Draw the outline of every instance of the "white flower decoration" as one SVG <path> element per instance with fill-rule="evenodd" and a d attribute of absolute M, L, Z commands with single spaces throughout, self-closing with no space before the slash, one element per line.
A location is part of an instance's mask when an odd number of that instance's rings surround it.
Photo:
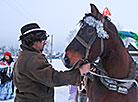
<path fill-rule="evenodd" d="M 95 27 L 99 38 L 101 38 L 106 39 L 104 38 L 108 39 L 109 38 L 109 34 L 106 34 L 108 33 L 104 30 L 103 23 L 102 22 L 97 20 L 93 17 L 91 16 L 89 16 L 85 18 L 84 21 L 86 23 L 93 27 Z"/>

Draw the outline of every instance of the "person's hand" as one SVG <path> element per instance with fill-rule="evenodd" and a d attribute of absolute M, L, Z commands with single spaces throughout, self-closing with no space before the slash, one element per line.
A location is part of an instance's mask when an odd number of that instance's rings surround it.
<path fill-rule="evenodd" d="M 89 72 L 90 70 L 90 63 L 88 63 L 83 65 L 79 68 L 81 75 L 83 75 Z"/>

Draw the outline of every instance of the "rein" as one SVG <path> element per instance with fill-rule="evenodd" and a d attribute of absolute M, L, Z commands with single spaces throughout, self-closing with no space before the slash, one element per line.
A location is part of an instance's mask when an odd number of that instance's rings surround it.
<path fill-rule="evenodd" d="M 79 67 L 84 64 L 89 63 L 89 61 L 84 59 L 79 59 L 79 60 L 75 62 L 71 68 L 71 70 L 75 69 L 77 66 L 78 65 L 79 65 L 80 66 Z M 79 64 L 80 62 L 81 64 L 80 65 Z"/>

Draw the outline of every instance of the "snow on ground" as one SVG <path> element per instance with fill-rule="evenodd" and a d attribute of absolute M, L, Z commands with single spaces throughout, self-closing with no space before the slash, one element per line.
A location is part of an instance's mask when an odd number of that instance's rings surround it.
<path fill-rule="evenodd" d="M 67 86 L 63 86 L 61 87 L 55 87 L 55 95 L 54 99 L 55 97 L 55 102 L 71 102 L 68 100 L 69 94 L 69 87 Z M 63 71 L 68 69 L 66 68 L 65 68 L 61 60 L 59 59 L 53 59 L 51 64 L 52 64 L 55 69 L 58 70 L 63 70 Z M 14 102 L 14 99 L 6 101 L 0 101 L 1 102 Z"/>
<path fill-rule="evenodd" d="M 64 86 L 60 87 L 55 87 L 55 102 L 69 102 L 68 98 L 69 96 L 69 87 L 67 86 Z M 64 70 L 68 70 L 69 69 L 65 68 L 61 60 L 57 59 L 54 59 L 52 62 L 53 67 L 57 70 L 61 70 L 64 71 Z"/>

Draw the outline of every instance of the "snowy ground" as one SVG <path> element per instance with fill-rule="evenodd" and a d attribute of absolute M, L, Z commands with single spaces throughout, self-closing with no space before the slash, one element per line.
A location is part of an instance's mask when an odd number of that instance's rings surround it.
<path fill-rule="evenodd" d="M 69 86 L 64 86 L 60 87 L 55 87 L 55 102 L 72 102 L 68 100 L 69 94 Z M 55 69 L 58 70 L 67 70 L 64 66 L 62 62 L 60 62 L 62 61 L 58 59 L 54 59 L 53 61 L 52 59 L 52 64 Z M 1 102 L 14 102 L 14 99 L 7 101 L 0 101 Z"/>
<path fill-rule="evenodd" d="M 70 101 L 68 100 L 69 94 L 69 86 L 63 86 L 61 87 L 55 87 L 55 102 L 72 102 L 74 101 Z M 52 64 L 55 69 L 58 70 L 67 70 L 64 66 L 62 62 L 60 62 L 62 61 L 58 59 L 54 59 L 53 61 L 52 59 Z M 7 101 L 0 101 L 1 102 L 14 102 L 14 99 Z"/>

